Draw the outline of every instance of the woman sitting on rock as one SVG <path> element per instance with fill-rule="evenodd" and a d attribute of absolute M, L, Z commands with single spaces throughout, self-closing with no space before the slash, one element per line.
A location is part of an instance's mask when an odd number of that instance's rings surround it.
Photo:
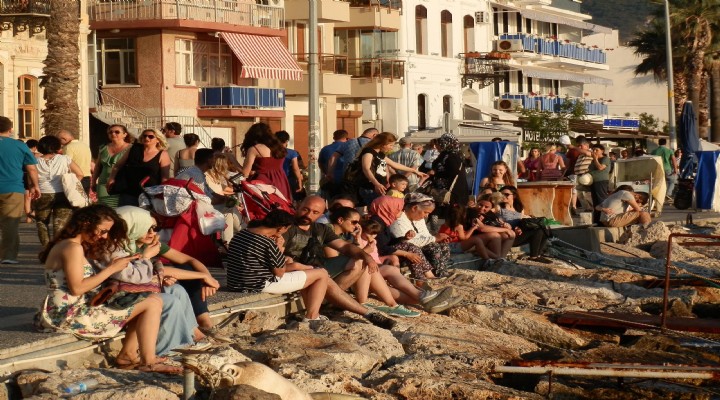
<path fill-rule="evenodd" d="M 546 248 L 548 237 L 544 230 L 540 229 L 521 229 L 521 220 L 529 217 L 522 212 L 524 207 L 518 195 L 517 187 L 509 186 L 505 186 L 499 191 L 504 197 L 504 201 L 500 201 L 498 204 L 500 208 L 498 214 L 502 220 L 511 225 L 516 235 L 514 242 L 514 246 L 520 246 L 524 244 L 529 244 L 530 248 L 530 256 L 529 260 L 548 264 L 553 262 L 541 255 Z"/>
<path fill-rule="evenodd" d="M 414 276 L 420 279 L 446 275 L 450 258 L 450 251 L 447 242 L 448 236 L 439 232 L 435 237 L 430 233 L 425 222 L 425 218 L 432 213 L 435 208 L 434 200 L 429 196 L 419 193 L 411 193 L 406 196 L 404 210 L 397 219 L 388 227 L 389 233 L 399 242 L 393 246 L 401 250 L 408 250 L 408 244 L 420 247 L 433 269 L 419 270 L 420 266 L 416 264 L 412 270 Z"/>
<path fill-rule="evenodd" d="M 250 221 L 247 228 L 235 235 L 229 245 L 227 272 L 227 287 L 233 291 L 259 293 L 284 294 L 300 291 L 306 310 L 304 321 L 327 320 L 325 316 L 318 314 L 330 280 L 327 270 L 301 264 L 283 256 L 284 240 L 282 236 L 296 220 L 292 215 L 282 210 L 273 210 L 266 215 L 264 219 Z"/>
<path fill-rule="evenodd" d="M 515 181 L 512 175 L 512 172 L 508 166 L 504 161 L 497 161 L 492 164 L 489 174 L 481 180 L 480 185 L 481 188 L 489 188 L 498 189 L 504 186 L 515 186 Z"/>
<path fill-rule="evenodd" d="M 45 266 L 45 275 L 49 293 L 36 321 L 39 328 L 71 333 L 86 339 L 110 338 L 116 336 L 123 328 L 127 328 L 125 338 L 117 359 L 133 360 L 139 359 L 134 366 L 141 371 L 180 374 L 183 368 L 162 363 L 156 356 L 156 343 L 161 319 L 162 299 L 158 294 L 145 293 L 135 296 L 132 302 L 111 307 L 106 304 L 91 306 L 90 301 L 101 285 L 112 275 L 125 269 L 130 262 L 140 258 L 139 254 L 115 259 L 103 270 L 96 272 L 88 260 L 105 258 L 121 246 L 126 237 L 126 226 L 114 210 L 104 205 L 95 204 L 75 211 L 61 231 L 48 244 L 40 254 L 40 260 Z"/>
<path fill-rule="evenodd" d="M 513 246 L 516 235 L 511 225 L 501 220 L 493 210 L 495 204 L 499 204 L 504 198 L 502 194 L 496 193 L 482 195 L 478 200 L 478 207 L 472 213 L 468 213 L 468 223 L 473 223 L 478 225 L 477 230 L 479 234 L 486 242 L 488 249 L 496 254 L 498 259 L 505 259 Z"/>
<path fill-rule="evenodd" d="M 466 218 L 466 207 L 461 205 L 457 205 L 449 209 L 446 221 L 440 228 L 439 233 L 445 233 L 448 237 L 447 242 L 449 246 L 451 254 L 460 254 L 470 252 L 484 259 L 493 259 L 498 258 L 498 253 L 489 250 L 490 246 L 497 247 L 494 241 L 499 241 L 499 237 L 483 237 L 473 234 L 479 232 L 480 224 L 477 220 L 473 221 L 469 229 L 465 229 L 464 225 Z"/>

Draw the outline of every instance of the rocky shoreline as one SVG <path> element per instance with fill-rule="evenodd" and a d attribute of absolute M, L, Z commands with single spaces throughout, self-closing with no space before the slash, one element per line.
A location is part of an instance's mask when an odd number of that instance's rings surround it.
<path fill-rule="evenodd" d="M 534 365 L 550 362 L 566 365 L 606 364 L 683 365 L 720 367 L 720 335 L 654 330 L 567 327 L 555 323 L 558 313 L 574 311 L 599 311 L 659 315 L 662 303 L 662 288 L 644 288 L 637 283 L 663 273 L 668 233 L 686 229 L 655 223 L 646 231 L 633 230 L 618 244 L 603 245 L 605 264 L 628 268 L 584 268 L 578 263 L 560 261 L 550 266 L 521 261 L 498 263 L 483 271 L 456 270 L 452 276 L 433 282 L 434 286 L 452 285 L 465 297 L 462 304 L 443 315 L 424 314 L 418 318 L 400 319 L 392 331 L 381 329 L 349 314 L 327 309 L 331 321 L 304 323 L 256 311 L 246 312 L 223 329 L 237 341 L 228 347 L 214 348 L 194 361 L 200 365 L 197 399 L 209 398 L 214 377 L 223 364 L 253 361 L 266 365 L 307 393 L 339 393 L 372 399 L 542 399 L 551 391 L 552 398 L 579 399 L 719 399 L 720 387 L 715 380 L 685 379 L 623 379 L 603 377 L 577 377 L 495 373 L 494 367 L 521 361 Z M 96 367 L 108 364 L 100 358 L 87 369 L 64 370 L 59 372 L 23 371 L 17 373 L 11 386 L 17 398 L 58 399 L 58 385 L 93 377 L 101 383 L 95 390 L 72 397 L 78 399 L 178 399 L 183 395 L 182 378 Z M 671 315 L 710 317 L 718 315 L 720 289 L 711 282 L 707 287 L 682 286 L 671 290 Z M 676 248 L 673 254 L 677 266 L 691 273 L 716 278 L 720 275 L 720 247 Z M 268 399 L 281 397 L 243 386 L 214 391 L 213 399 Z M 720 226 L 695 227 L 694 232 L 720 235 Z"/>

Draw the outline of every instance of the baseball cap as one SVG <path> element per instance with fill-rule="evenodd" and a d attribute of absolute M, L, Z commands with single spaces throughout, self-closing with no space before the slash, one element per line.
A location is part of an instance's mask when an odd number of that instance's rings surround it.
<path fill-rule="evenodd" d="M 571 143 L 571 141 L 568 135 L 562 135 L 561 137 L 560 135 L 559 142 L 563 145 L 570 145 Z"/>

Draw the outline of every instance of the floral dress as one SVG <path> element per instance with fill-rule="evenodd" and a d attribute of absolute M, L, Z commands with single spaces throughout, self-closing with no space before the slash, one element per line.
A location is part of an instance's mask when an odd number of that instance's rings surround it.
<path fill-rule="evenodd" d="M 94 306 L 89 305 L 90 299 L 96 294 L 100 287 L 93 289 L 80 296 L 73 296 L 68 289 L 64 270 L 60 269 L 56 271 L 45 271 L 46 283 L 48 287 L 48 295 L 45 302 L 36 319 L 36 326 L 42 331 L 48 332 L 57 331 L 72 333 L 82 338 L 90 339 L 114 337 L 120 332 L 127 322 L 133 310 L 135 303 L 125 308 L 111 308 L 106 305 Z M 92 276 L 95 271 L 89 263 L 84 266 L 84 278 Z"/>

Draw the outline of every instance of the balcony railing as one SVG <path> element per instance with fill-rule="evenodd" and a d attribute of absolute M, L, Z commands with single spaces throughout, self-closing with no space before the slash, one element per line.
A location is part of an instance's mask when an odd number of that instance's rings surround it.
<path fill-rule="evenodd" d="M 550 111 L 554 112 L 558 111 L 561 104 L 568 98 L 560 96 L 540 95 L 516 94 L 503 94 L 500 99 L 516 100 L 525 109 L 531 109 L 541 111 Z M 571 98 L 569 100 L 583 103 L 585 108 L 586 115 L 608 115 L 608 106 L 603 100 L 594 100 L 582 98 Z M 505 111 L 513 111 L 512 109 Z"/>
<path fill-rule="evenodd" d="M 205 87 L 201 88 L 199 105 L 200 108 L 237 108 L 260 109 L 285 109 L 285 89 L 238 86 L 226 86 L 224 87 Z"/>
<path fill-rule="evenodd" d="M 319 60 L 319 68 L 321 72 L 348 75 L 348 57 L 344 55 L 322 53 L 318 55 Z M 293 55 L 303 69 L 306 69 L 306 65 L 309 61 L 309 54 L 305 53 L 294 53 Z"/>
<path fill-rule="evenodd" d="M 377 7 L 393 9 L 398 10 L 402 9 L 402 0 L 349 0 L 350 7 Z"/>
<path fill-rule="evenodd" d="M 32 36 L 43 31 L 50 16 L 50 0 L 3 0 L 0 4 L 0 30 L 4 31 L 12 29 L 14 34 L 26 31 Z"/>
<path fill-rule="evenodd" d="M 377 59 L 348 59 L 348 66 L 349 74 L 354 78 L 381 78 L 398 79 L 404 82 L 405 67 L 404 66 L 405 62 L 397 60 Z"/>
<path fill-rule="evenodd" d="M 92 0 L 88 2 L 90 22 L 107 22 L 111 21 L 124 22 L 150 20 L 189 20 L 203 22 L 210 22 L 278 29 L 284 29 L 284 11 L 283 7 L 260 5 L 239 0 L 145 0 L 141 1 L 133 0 Z"/>
<path fill-rule="evenodd" d="M 550 38 L 545 38 L 527 34 L 520 33 L 516 34 L 503 34 L 499 35 L 500 42 L 505 40 L 516 41 L 522 45 L 515 51 L 520 51 L 566 58 L 593 63 L 602 64 L 607 64 L 607 55 L 602 49 L 586 46 L 580 43 Z"/>
<path fill-rule="evenodd" d="M 507 53 L 492 52 L 488 53 L 469 52 L 467 53 L 459 53 L 462 60 L 462 86 L 472 87 L 473 83 L 478 83 L 481 88 L 486 87 L 496 82 L 504 81 L 505 72 L 510 70 L 508 62 L 510 57 L 504 58 Z"/>
<path fill-rule="evenodd" d="M 29 14 L 50 16 L 50 0 L 5 0 L 0 3 L 0 14 L 6 15 L 7 14 Z"/>

